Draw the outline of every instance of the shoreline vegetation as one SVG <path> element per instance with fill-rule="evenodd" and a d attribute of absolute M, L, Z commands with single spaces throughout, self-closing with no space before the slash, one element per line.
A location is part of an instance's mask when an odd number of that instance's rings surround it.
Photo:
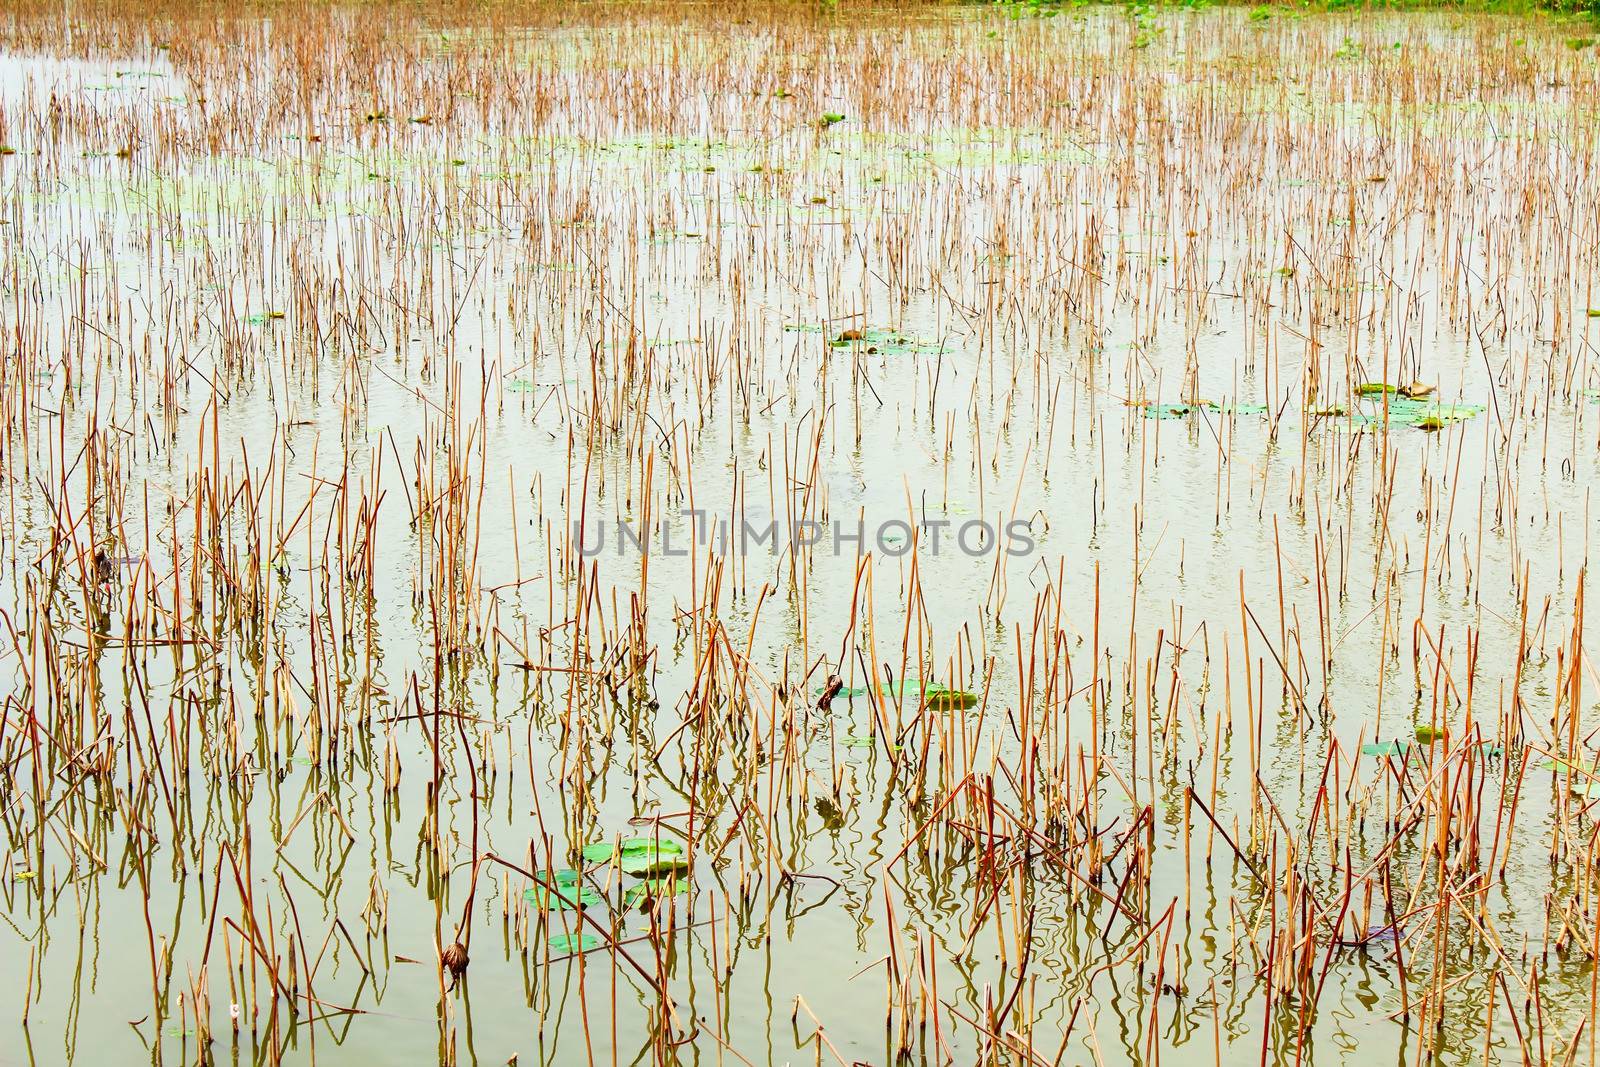
<path fill-rule="evenodd" d="M 1600 17 L 1600 6 L 1589 0 L 1263 0 L 1142 0 L 1134 4 L 1120 0 L 969 0 L 970 4 L 989 4 L 1004 9 L 1043 12 L 1105 7 L 1144 8 L 1172 11 L 1245 8 L 1257 22 L 1272 16 L 1295 18 L 1320 14 L 1402 13 L 1406 12 L 1499 15 L 1515 17 L 1552 16 L 1560 18 L 1579 17 Z"/>

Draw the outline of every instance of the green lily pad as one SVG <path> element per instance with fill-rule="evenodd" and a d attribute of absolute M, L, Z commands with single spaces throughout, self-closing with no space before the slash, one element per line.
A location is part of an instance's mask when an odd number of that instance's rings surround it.
<path fill-rule="evenodd" d="M 689 865 L 683 846 L 672 840 L 637 837 L 623 840 L 619 847 L 607 842 L 591 843 L 581 851 L 586 862 L 597 863 L 609 862 L 615 855 L 623 872 L 636 877 L 657 877 L 672 872 L 686 869 Z"/>
<path fill-rule="evenodd" d="M 1420 724 L 1415 729 L 1415 737 L 1420 744 L 1430 744 L 1437 741 L 1446 739 L 1448 734 L 1447 730 L 1427 724 Z"/>
<path fill-rule="evenodd" d="M 873 749 L 877 743 L 872 736 L 863 736 L 851 734 L 847 734 L 838 742 L 842 747 L 858 749 Z M 893 752 L 903 751 L 903 746 L 896 744 L 886 744 L 884 747 Z"/>
<path fill-rule="evenodd" d="M 1142 415 L 1147 418 L 1158 419 L 1180 419 L 1189 417 L 1203 410 L 1220 414 L 1265 414 L 1268 409 L 1266 405 L 1250 403 L 1220 403 L 1208 400 L 1200 400 L 1195 402 L 1173 403 L 1163 403 L 1149 402 L 1139 405 Z"/>
<path fill-rule="evenodd" d="M 1558 757 L 1543 760 L 1536 766 L 1546 770 L 1561 770 L 1570 767 L 1574 772 L 1581 773 L 1585 772 L 1594 773 L 1600 768 L 1600 759 L 1585 767 L 1582 763 L 1577 763 Z"/>
<path fill-rule="evenodd" d="M 926 707 L 933 710 L 965 710 L 978 705 L 979 699 L 976 694 L 962 690 L 954 690 L 939 683 L 929 683 L 925 686 L 912 680 L 881 685 L 880 690 L 884 695 L 896 698 L 920 698 Z"/>
<path fill-rule="evenodd" d="M 944 346 L 916 339 L 895 330 L 870 327 L 859 329 L 845 329 L 832 336 L 828 342 L 830 347 L 840 349 L 858 348 L 869 354 L 902 355 L 916 353 L 937 353 Z M 815 324 L 792 324 L 784 327 L 786 331 L 794 332 L 823 333 L 823 327 Z"/>
<path fill-rule="evenodd" d="M 588 951 L 602 945 L 601 939 L 595 935 L 586 933 L 572 934 L 563 933 L 554 935 L 548 938 L 548 945 L 555 954 L 574 954 Z"/>
<path fill-rule="evenodd" d="M 939 683 L 929 683 L 925 686 L 915 681 L 901 681 L 881 684 L 878 688 L 884 696 L 896 699 L 920 698 L 930 710 L 963 710 L 976 706 L 979 702 L 979 696 L 968 691 L 951 689 Z M 849 698 L 866 695 L 869 690 L 864 687 L 846 687 L 840 689 L 836 696 Z M 819 696 L 826 692 L 826 687 L 818 687 L 815 692 Z"/>
<path fill-rule="evenodd" d="M 571 870 L 555 871 L 554 886 L 541 882 L 524 891 L 524 898 L 544 910 L 572 910 L 602 905 L 603 901 L 600 893 L 591 886 L 582 883 L 579 872 Z"/>
<path fill-rule="evenodd" d="M 1198 412 L 1204 405 L 1198 404 L 1169 404 L 1147 403 L 1141 406 L 1141 412 L 1145 418 L 1160 419 L 1177 419 L 1186 418 Z"/>
<path fill-rule="evenodd" d="M 1447 404 L 1424 398 L 1414 399 L 1392 394 L 1387 402 L 1387 416 L 1390 423 L 1409 426 L 1425 430 L 1439 430 L 1448 425 L 1466 421 L 1480 414 L 1485 410 L 1482 405 L 1460 404 Z M 1385 420 L 1381 394 L 1375 401 L 1372 397 L 1364 397 L 1372 405 L 1370 410 L 1352 415 L 1353 421 L 1363 425 L 1380 424 Z"/>
<path fill-rule="evenodd" d="M 626 842 L 620 864 L 623 872 L 636 877 L 656 877 L 675 871 L 686 870 L 689 865 L 681 847 L 674 842 L 662 841 L 643 850 L 630 850 Z"/>
<path fill-rule="evenodd" d="M 643 901 L 667 895 L 686 895 L 688 891 L 688 883 L 684 880 L 673 878 L 652 878 L 637 884 L 626 891 L 624 895 L 624 904 L 630 908 Z"/>
<path fill-rule="evenodd" d="M 1371 742 L 1361 745 L 1361 754 L 1379 757 L 1388 757 L 1403 756 L 1410 747 L 1407 743 L 1396 740 L 1382 742 Z"/>
<path fill-rule="evenodd" d="M 930 689 L 924 693 L 924 705 L 931 710 L 948 711 L 969 709 L 980 703 L 977 695 L 968 691 L 941 689 L 937 691 Z"/>

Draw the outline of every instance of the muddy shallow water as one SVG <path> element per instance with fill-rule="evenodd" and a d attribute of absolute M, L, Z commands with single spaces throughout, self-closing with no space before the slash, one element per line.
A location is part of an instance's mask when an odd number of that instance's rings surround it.
<path fill-rule="evenodd" d="M 1596 63 L 1570 23 L 1477 16 L 963 9 L 638 8 L 223 12 L 108 7 L 18 12 L 0 31 L 3 375 L 0 800 L 0 970 L 16 1035 L 0 1062 L 909 1062 L 1586 1061 L 1595 1023 L 1595 678 L 1582 622 L 1597 444 Z M 437 963 L 453 941 L 471 958 L 458 978 Z"/>

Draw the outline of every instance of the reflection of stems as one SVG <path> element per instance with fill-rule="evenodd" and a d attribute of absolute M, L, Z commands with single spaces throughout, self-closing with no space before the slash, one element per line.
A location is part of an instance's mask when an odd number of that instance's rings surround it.
<path fill-rule="evenodd" d="M 619 946 L 638 943 L 651 940 L 655 935 L 651 933 L 643 933 L 629 938 L 611 941 L 607 944 L 595 946 L 591 948 L 582 948 L 563 954 L 550 956 L 548 962 L 558 962 L 579 957 L 594 952 L 601 951 L 614 945 Z M 681 929 L 690 929 L 711 924 L 714 920 L 709 918 L 686 924 Z"/>
<path fill-rule="evenodd" d="M 812 1020 L 816 1027 L 812 1037 L 817 1041 L 826 1046 L 833 1055 L 843 1067 L 849 1067 L 849 1063 L 844 1058 L 826 1035 L 823 1024 L 805 1002 L 802 996 L 796 994 L 794 1011 L 791 1016 L 791 1021 L 795 1029 L 797 1046 L 802 1043 L 798 1035 L 797 1019 L 799 1011 L 803 1008 Z"/>
<path fill-rule="evenodd" d="M 791 884 L 796 880 L 805 878 L 822 880 L 831 883 L 832 888 L 828 889 L 824 896 L 813 904 L 796 911 L 786 909 L 786 915 L 792 921 L 806 915 L 827 903 L 839 890 L 844 888 L 843 884 L 828 876 L 816 874 L 806 874 L 784 871 L 780 876 L 780 884 Z M 792 903 L 793 898 L 792 893 L 789 899 Z"/>
<path fill-rule="evenodd" d="M 1045 1060 L 1032 1050 L 1009 1034 L 1000 1034 L 985 1026 L 980 1022 L 968 1016 L 947 1002 L 941 1001 L 944 1007 L 954 1016 L 968 1023 L 992 1040 L 1015 1052 L 1025 1056 L 1031 1062 L 1050 1067 L 1051 1061 Z"/>
<path fill-rule="evenodd" d="M 1238 858 L 1258 881 L 1265 885 L 1271 885 L 1270 881 L 1262 874 L 1252 860 L 1237 844 L 1229 834 L 1215 818 L 1210 810 L 1198 796 L 1191 786 L 1188 790 L 1191 799 L 1200 809 L 1214 828 L 1219 832 Z"/>
<path fill-rule="evenodd" d="M 785 870 L 781 875 L 781 881 L 787 881 L 805 879 L 813 879 L 825 881 L 838 888 L 843 888 L 842 883 L 831 877 L 822 874 L 793 872 Z"/>

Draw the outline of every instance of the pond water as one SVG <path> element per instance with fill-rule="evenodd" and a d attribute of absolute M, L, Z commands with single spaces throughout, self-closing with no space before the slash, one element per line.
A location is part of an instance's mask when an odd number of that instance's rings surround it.
<path fill-rule="evenodd" d="M 888 1063 L 1589 1062 L 1596 1025 L 1596 684 L 1583 616 L 1600 427 L 1596 62 L 1582 23 L 1455 14 L 1313 15 L 1234 9 L 355 6 L 253 11 L 115 5 L 18 11 L 0 31 L 0 375 L 1 984 L 14 991 L 4 1063 Z"/>

